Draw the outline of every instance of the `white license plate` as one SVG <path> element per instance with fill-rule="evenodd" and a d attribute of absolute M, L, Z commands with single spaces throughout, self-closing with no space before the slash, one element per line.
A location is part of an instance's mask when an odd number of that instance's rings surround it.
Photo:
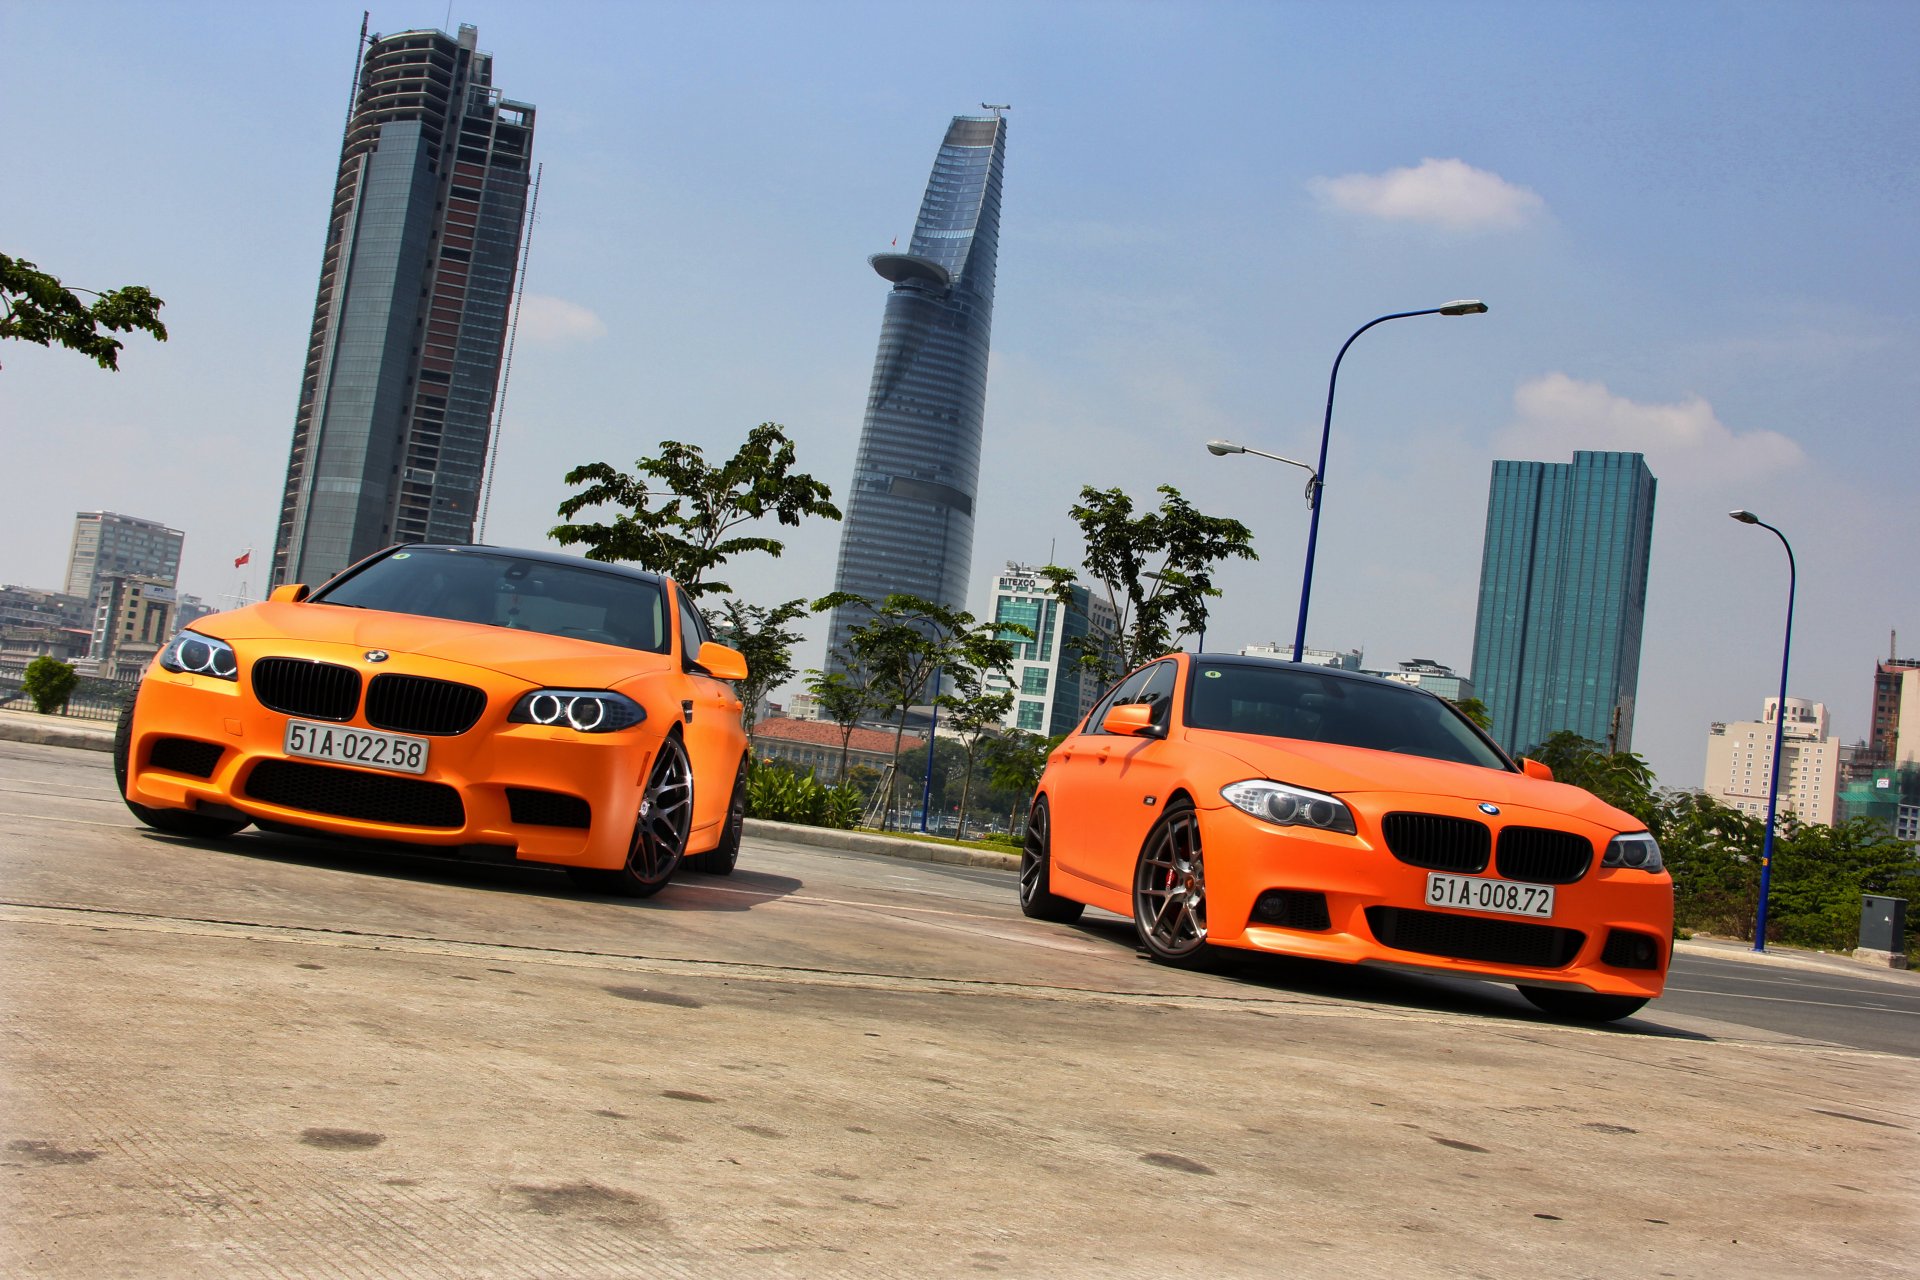
<path fill-rule="evenodd" d="M 1427 876 L 1426 901 L 1428 905 L 1477 912 L 1512 915 L 1543 919 L 1552 918 L 1555 892 L 1554 887 L 1489 878 L 1431 873 Z"/>
<path fill-rule="evenodd" d="M 429 740 L 334 725 L 294 720 L 287 725 L 284 749 L 287 755 L 420 775 L 427 769 Z"/>

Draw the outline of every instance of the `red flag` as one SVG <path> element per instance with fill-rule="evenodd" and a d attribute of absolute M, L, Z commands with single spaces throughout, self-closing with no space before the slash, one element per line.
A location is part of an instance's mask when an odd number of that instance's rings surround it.
<path fill-rule="evenodd" d="M 245 565 L 249 562 L 251 553 L 250 549 L 234 560 L 235 567 L 239 567 Z"/>

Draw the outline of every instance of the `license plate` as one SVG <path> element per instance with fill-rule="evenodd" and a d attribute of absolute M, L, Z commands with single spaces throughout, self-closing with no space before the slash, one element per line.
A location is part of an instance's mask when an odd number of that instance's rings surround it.
<path fill-rule="evenodd" d="M 429 742 L 425 739 L 295 720 L 287 724 L 284 750 L 287 755 L 404 773 L 423 774 L 428 766 Z"/>
<path fill-rule="evenodd" d="M 1427 878 L 1426 901 L 1428 905 L 1476 912 L 1523 916 L 1542 919 L 1552 918 L 1555 892 L 1553 887 L 1489 878 L 1430 873 Z"/>

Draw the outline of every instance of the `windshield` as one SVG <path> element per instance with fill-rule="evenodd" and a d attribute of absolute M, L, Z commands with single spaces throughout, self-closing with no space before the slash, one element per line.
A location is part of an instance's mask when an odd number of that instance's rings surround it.
<path fill-rule="evenodd" d="M 1436 697 L 1386 681 L 1345 678 L 1296 668 L 1197 661 L 1193 665 L 1186 720 L 1190 727 L 1387 751 L 1508 771 L 1510 765 L 1465 719 Z"/>
<path fill-rule="evenodd" d="M 654 653 L 670 651 L 663 590 L 657 583 L 595 568 L 584 562 L 577 566 L 478 549 L 416 547 L 400 549 L 313 595 L 312 602 L 394 612 L 565 636 Z"/>

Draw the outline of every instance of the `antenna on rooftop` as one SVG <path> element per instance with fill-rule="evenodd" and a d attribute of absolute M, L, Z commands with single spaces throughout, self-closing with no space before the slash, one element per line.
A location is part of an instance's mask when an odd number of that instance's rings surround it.
<path fill-rule="evenodd" d="M 996 119 L 1000 118 L 1002 112 L 1011 109 L 1011 104 L 991 104 L 983 102 L 981 105 L 982 109 L 991 112 Z"/>

